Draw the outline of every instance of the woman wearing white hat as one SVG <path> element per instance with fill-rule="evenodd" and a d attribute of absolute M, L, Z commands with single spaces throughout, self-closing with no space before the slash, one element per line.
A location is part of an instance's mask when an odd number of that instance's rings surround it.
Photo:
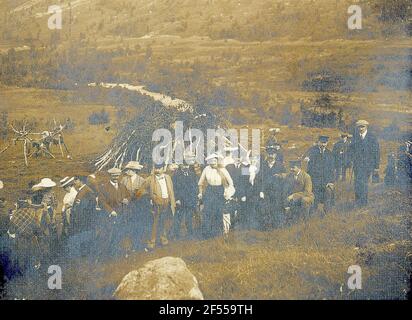
<path fill-rule="evenodd" d="M 198 183 L 199 189 L 198 198 L 202 200 L 204 205 L 202 223 L 203 235 L 208 238 L 221 235 L 223 231 L 222 211 L 224 204 L 224 189 L 233 186 L 233 181 L 226 169 L 218 166 L 218 159 L 221 158 L 218 154 L 214 153 L 205 158 L 209 165 L 204 168 Z"/>
<path fill-rule="evenodd" d="M 55 182 L 48 178 L 43 178 L 40 182 L 32 187 L 32 190 L 36 192 L 41 195 L 42 201 L 41 199 L 41 204 L 46 208 L 44 209 L 53 210 L 56 208 L 57 204 L 56 196 L 55 195 L 52 189 L 52 188 L 56 186 Z"/>

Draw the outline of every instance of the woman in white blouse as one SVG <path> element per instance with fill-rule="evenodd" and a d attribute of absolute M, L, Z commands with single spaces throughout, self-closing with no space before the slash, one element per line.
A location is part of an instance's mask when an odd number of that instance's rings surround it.
<path fill-rule="evenodd" d="M 215 153 L 210 155 L 206 159 L 208 165 L 204 168 L 198 183 L 199 189 L 198 198 L 202 200 L 204 205 L 203 212 L 202 225 L 203 237 L 210 238 L 223 234 L 223 228 L 222 211 L 224 204 L 224 193 L 226 188 L 233 187 L 233 181 L 228 172 L 225 168 L 218 165 L 218 159 L 222 157 Z"/>

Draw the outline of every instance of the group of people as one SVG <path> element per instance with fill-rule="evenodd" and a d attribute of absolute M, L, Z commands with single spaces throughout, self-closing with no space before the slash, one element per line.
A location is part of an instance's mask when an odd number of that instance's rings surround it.
<path fill-rule="evenodd" d="M 156 246 L 167 246 L 171 240 L 188 239 L 206 239 L 223 235 L 227 236 L 232 229 L 249 229 L 268 230 L 288 225 L 302 219 L 306 221 L 322 205 L 324 214 L 334 205 L 335 187 L 336 181 L 347 179 L 347 172 L 353 170 L 356 206 L 366 206 L 368 199 L 368 183 L 371 176 L 377 178 L 380 161 L 380 150 L 377 138 L 368 131 L 368 122 L 360 119 L 356 124 L 356 132 L 353 137 L 348 134 L 342 134 L 341 140 L 335 143 L 332 150 L 328 149 L 329 137 L 322 135 L 314 145 L 301 158 L 289 160 L 289 172 L 285 167 L 282 146 L 274 139 L 269 139 L 265 147 L 265 157 L 233 157 L 237 147 L 227 146 L 223 154 L 213 153 L 207 156 L 205 167 L 198 163 L 194 154 L 185 154 L 184 164 L 155 164 L 147 177 L 142 174 L 143 165 L 136 161 L 131 161 L 123 168 L 112 168 L 105 172 L 100 171 L 85 177 L 65 177 L 57 183 L 48 178 L 43 178 L 39 183 L 32 185 L 30 198 L 19 200 L 11 214 L 7 234 L 14 246 L 14 250 L 30 263 L 37 267 L 45 255 L 56 254 L 71 257 L 91 257 L 98 259 L 120 255 L 125 256 L 136 250 L 152 251 Z M 64 198 L 58 201 L 54 191 L 58 187 L 64 189 Z"/>

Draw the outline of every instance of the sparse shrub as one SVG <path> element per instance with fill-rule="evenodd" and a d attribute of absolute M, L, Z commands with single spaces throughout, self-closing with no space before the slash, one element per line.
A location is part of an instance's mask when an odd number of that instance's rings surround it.
<path fill-rule="evenodd" d="M 94 112 L 91 114 L 90 115 L 88 119 L 89 120 L 89 124 L 94 125 L 98 125 L 105 124 L 109 123 L 110 119 L 109 115 L 104 109 L 99 112 Z"/>

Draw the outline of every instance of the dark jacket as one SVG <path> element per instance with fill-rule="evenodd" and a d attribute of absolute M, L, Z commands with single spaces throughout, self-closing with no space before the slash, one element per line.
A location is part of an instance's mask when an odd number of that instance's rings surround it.
<path fill-rule="evenodd" d="M 333 183 L 335 179 L 334 171 L 335 165 L 334 157 L 331 151 L 326 148 L 322 153 L 321 150 L 318 146 L 314 146 L 309 149 L 308 153 L 309 160 L 307 168 L 307 172 L 310 176 L 312 181 L 313 186 L 324 186 L 329 183 Z"/>
<path fill-rule="evenodd" d="M 192 167 L 188 168 L 190 169 L 179 168 L 175 173 L 172 178 L 174 187 L 175 197 L 176 201 L 180 200 L 182 206 L 194 208 L 197 204 L 198 184 L 198 177 Z"/>
<path fill-rule="evenodd" d="M 261 191 L 265 193 L 265 197 L 273 196 L 280 191 L 283 183 L 282 178 L 273 176 L 276 174 L 281 174 L 287 172 L 282 162 L 277 159 L 273 166 L 270 167 L 268 162 L 264 161 L 261 165 L 260 171 L 259 173 L 260 177 L 260 181 Z"/>
<path fill-rule="evenodd" d="M 351 160 L 349 154 L 350 140 L 347 140 L 345 143 L 343 139 L 341 140 L 340 140 L 334 144 L 332 152 L 334 156 L 335 162 L 335 167 L 338 168 L 348 168 L 350 165 Z"/>
<path fill-rule="evenodd" d="M 235 166 L 235 164 L 230 164 L 226 166 L 226 169 L 230 175 L 233 181 L 233 184 L 236 191 L 234 197 L 237 197 L 243 192 L 241 191 L 242 187 L 241 183 L 242 179 L 242 170 L 243 166 L 241 165 L 238 167 Z"/>
<path fill-rule="evenodd" d="M 350 151 L 350 156 L 353 163 L 353 167 L 355 174 L 362 173 L 366 175 L 370 175 L 373 170 L 379 168 L 380 162 L 380 148 L 379 143 L 377 139 L 372 133 L 368 131 L 364 139 L 361 139 L 359 133 L 355 134 L 349 149 Z"/>
<path fill-rule="evenodd" d="M 249 182 L 250 176 L 251 175 L 247 174 L 241 175 L 239 185 L 240 185 L 239 192 L 235 193 L 239 198 L 246 197 L 248 202 L 250 202 L 257 201 L 259 198 L 259 194 L 262 190 L 259 172 L 258 172 L 254 180 L 253 185 Z M 249 166 L 242 166 L 241 169 L 244 168 L 244 169 L 247 173 L 248 171 Z"/>
<path fill-rule="evenodd" d="M 125 199 L 130 200 L 131 196 L 129 192 L 124 185 L 119 182 L 117 190 L 112 184 L 109 180 L 98 187 L 98 192 L 99 202 L 103 207 L 106 212 L 110 214 L 113 210 L 119 213 L 123 212 L 126 206 L 122 201 Z"/>
<path fill-rule="evenodd" d="M 91 230 L 93 228 L 93 224 L 96 223 L 96 195 L 88 185 L 84 185 L 81 189 L 76 196 L 72 209 L 71 220 L 72 231 L 74 234 L 79 232 Z"/>

